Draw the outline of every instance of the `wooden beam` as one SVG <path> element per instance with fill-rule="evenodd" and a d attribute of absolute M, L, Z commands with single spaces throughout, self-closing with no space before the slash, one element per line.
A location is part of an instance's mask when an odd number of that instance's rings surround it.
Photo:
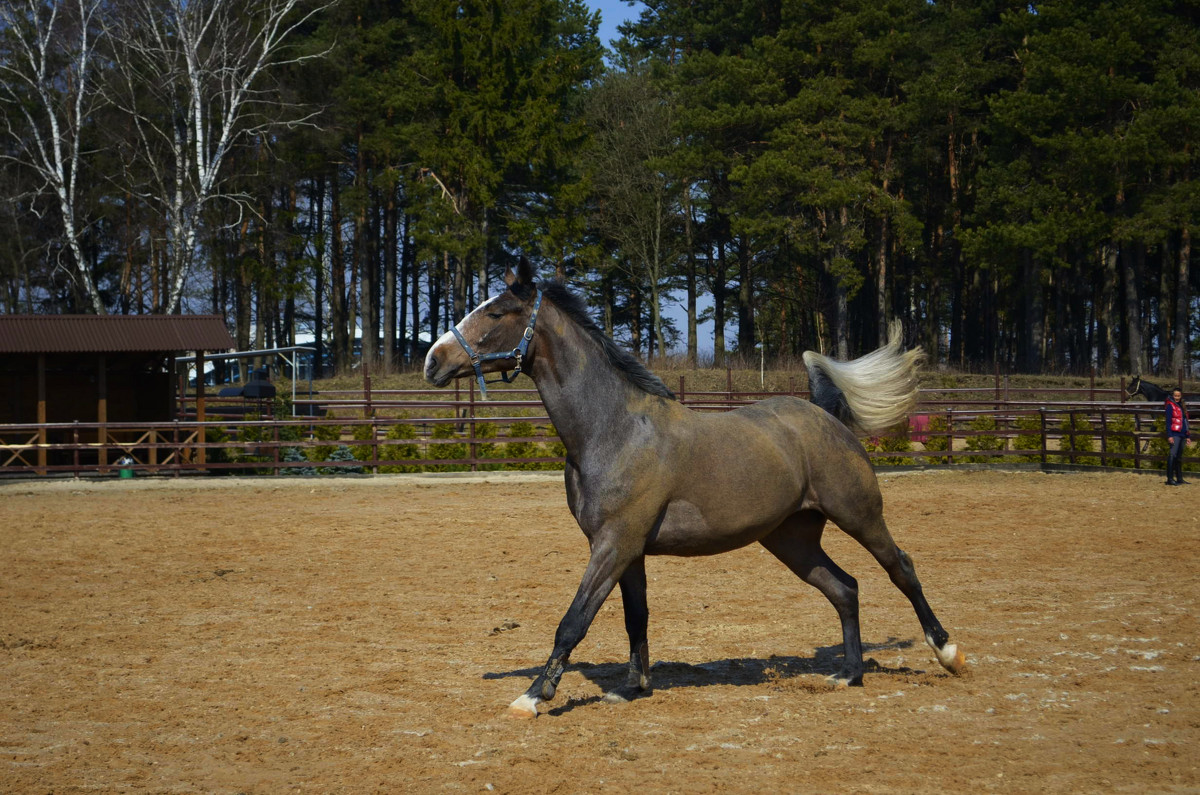
<path fill-rule="evenodd" d="M 198 423 L 204 423 L 206 419 L 206 399 L 204 377 L 204 351 L 196 351 L 197 378 L 196 405 L 196 415 Z M 206 448 L 200 446 L 197 450 L 197 463 L 203 466 L 206 462 Z M 206 442 L 206 433 L 202 424 L 197 431 L 197 440 L 200 445 Z"/>
<path fill-rule="evenodd" d="M 39 474 L 46 475 L 47 453 L 45 446 L 47 442 L 47 431 L 45 427 L 47 420 L 46 381 L 46 359 L 44 354 L 39 354 L 37 358 L 37 405 L 38 441 L 39 447 L 37 457 L 38 465 L 40 469 Z"/>
<path fill-rule="evenodd" d="M 99 425 L 97 432 L 99 445 L 97 449 L 98 457 L 99 471 L 104 474 L 107 470 L 107 447 L 108 437 L 106 425 L 108 421 L 107 365 L 106 354 L 99 354 L 97 365 L 97 421 Z"/>

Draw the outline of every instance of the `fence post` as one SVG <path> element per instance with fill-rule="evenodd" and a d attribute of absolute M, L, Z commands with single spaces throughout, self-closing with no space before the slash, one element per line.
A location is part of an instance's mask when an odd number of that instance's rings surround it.
<path fill-rule="evenodd" d="M 1041 462 L 1044 466 L 1048 461 L 1047 449 L 1048 447 L 1048 441 L 1046 417 L 1046 411 L 1045 407 L 1040 407 L 1039 411 L 1041 430 Z"/>
<path fill-rule="evenodd" d="M 1134 416 L 1134 437 L 1133 441 L 1134 445 L 1134 470 L 1140 469 L 1141 446 L 1140 431 L 1140 423 L 1141 417 L 1139 412 L 1135 409 Z M 1124 402 L 1125 389 L 1124 386 L 1124 380 L 1122 377 L 1122 402 Z"/>
<path fill-rule="evenodd" d="M 685 403 L 686 395 L 685 376 L 681 375 L 679 378 L 679 388 L 678 399 L 681 404 Z"/>
<path fill-rule="evenodd" d="M 1102 466 L 1108 466 L 1107 447 L 1107 443 L 1108 431 L 1107 426 L 1106 411 L 1102 408 L 1100 412 L 1101 429 L 1100 436 L 1100 445 L 1101 449 L 1100 462 Z"/>
<path fill-rule="evenodd" d="M 476 441 L 475 400 L 474 380 L 470 378 L 469 383 L 468 405 L 469 425 L 469 456 L 472 460 L 471 465 L 471 472 L 478 472 L 478 450 Z"/>
<path fill-rule="evenodd" d="M 1094 403 L 1095 399 L 1095 367 L 1093 366 L 1090 371 L 1090 384 L 1089 401 Z"/>
<path fill-rule="evenodd" d="M 731 367 L 727 367 L 727 398 L 729 403 L 732 403 L 733 397 L 732 372 Z"/>
<path fill-rule="evenodd" d="M 1076 415 L 1074 410 L 1069 410 L 1067 415 L 1068 421 L 1068 436 L 1070 449 L 1069 456 L 1069 460 L 1072 465 L 1077 464 L 1076 453 L 1075 418 Z"/>
<path fill-rule="evenodd" d="M 273 462 L 273 475 L 277 477 L 280 473 L 279 462 L 280 464 L 279 431 L 278 423 L 272 422 L 272 436 L 273 446 L 272 450 Z"/>
<path fill-rule="evenodd" d="M 954 430 L 953 419 L 953 409 L 949 407 L 946 411 L 947 429 L 947 456 L 946 461 L 947 465 L 953 465 L 953 459 Z"/>
<path fill-rule="evenodd" d="M 172 431 L 172 443 L 175 455 L 173 457 L 174 464 L 173 469 L 174 477 L 178 478 L 180 469 L 181 459 L 178 440 L 179 440 L 179 419 L 173 420 Z"/>
<path fill-rule="evenodd" d="M 1127 392 L 1126 385 L 1125 376 L 1122 375 L 1120 379 L 1120 402 L 1125 403 L 1127 399 Z"/>
<path fill-rule="evenodd" d="M 370 429 L 371 437 L 371 473 L 376 476 L 379 472 L 379 451 L 376 416 L 372 412 Z"/>
<path fill-rule="evenodd" d="M 80 466 L 79 455 L 79 438 L 78 420 L 74 420 L 73 435 L 73 444 L 74 448 L 73 452 L 74 476 L 77 480 L 80 476 L 79 467 Z"/>

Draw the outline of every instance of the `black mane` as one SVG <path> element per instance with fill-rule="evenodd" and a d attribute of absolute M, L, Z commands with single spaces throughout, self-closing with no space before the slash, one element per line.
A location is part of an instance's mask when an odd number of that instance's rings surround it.
<path fill-rule="evenodd" d="M 616 344 L 596 323 L 588 312 L 584 301 L 560 282 L 550 281 L 538 284 L 544 295 L 561 311 L 600 345 L 610 363 L 632 384 L 648 394 L 676 400 L 676 395 L 663 381 L 651 372 L 629 352 Z"/>

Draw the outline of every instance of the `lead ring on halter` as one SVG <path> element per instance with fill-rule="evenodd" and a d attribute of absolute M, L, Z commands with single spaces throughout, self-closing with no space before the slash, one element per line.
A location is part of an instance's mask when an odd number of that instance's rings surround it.
<path fill-rule="evenodd" d="M 480 387 L 482 399 L 488 400 L 487 383 L 511 383 L 521 374 L 523 359 L 532 340 L 537 317 L 542 299 L 542 292 L 538 289 L 533 309 L 530 315 L 528 324 L 517 347 L 510 352 L 485 354 L 481 355 L 476 353 L 456 326 L 451 327 L 451 331 L 470 359 L 475 375 Z M 482 362 L 515 358 L 516 366 L 511 372 L 501 372 L 499 380 L 485 381 L 482 369 Z"/>

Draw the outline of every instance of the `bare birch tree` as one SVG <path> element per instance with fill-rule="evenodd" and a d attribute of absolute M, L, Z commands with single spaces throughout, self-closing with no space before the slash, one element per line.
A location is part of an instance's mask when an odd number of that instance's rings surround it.
<path fill-rule="evenodd" d="M 86 123 L 103 100 L 94 75 L 98 35 L 98 15 L 103 0 L 3 0 L 0 4 L 0 122 L 9 144 L 0 148 L 0 157 L 32 171 L 40 184 L 35 192 L 52 194 L 61 217 L 63 239 L 72 261 L 65 267 L 96 314 L 105 314 L 105 306 L 79 242 L 87 222 L 81 217 L 79 190 L 84 153 L 81 140 Z"/>
<path fill-rule="evenodd" d="M 289 39 L 317 14 L 337 0 L 205 0 L 121 0 L 110 30 L 114 49 L 114 101 L 131 118 L 134 140 L 127 151 L 128 175 L 139 175 L 138 193 L 162 217 L 162 245 L 167 253 L 168 291 L 160 311 L 178 312 L 193 261 L 206 205 L 220 199 L 238 202 L 242 212 L 254 212 L 250 198 L 227 192 L 229 154 L 239 139 L 261 135 L 281 124 L 300 124 L 308 118 L 299 108 L 286 108 L 267 78 L 271 72 L 325 54 L 289 51 Z"/>

